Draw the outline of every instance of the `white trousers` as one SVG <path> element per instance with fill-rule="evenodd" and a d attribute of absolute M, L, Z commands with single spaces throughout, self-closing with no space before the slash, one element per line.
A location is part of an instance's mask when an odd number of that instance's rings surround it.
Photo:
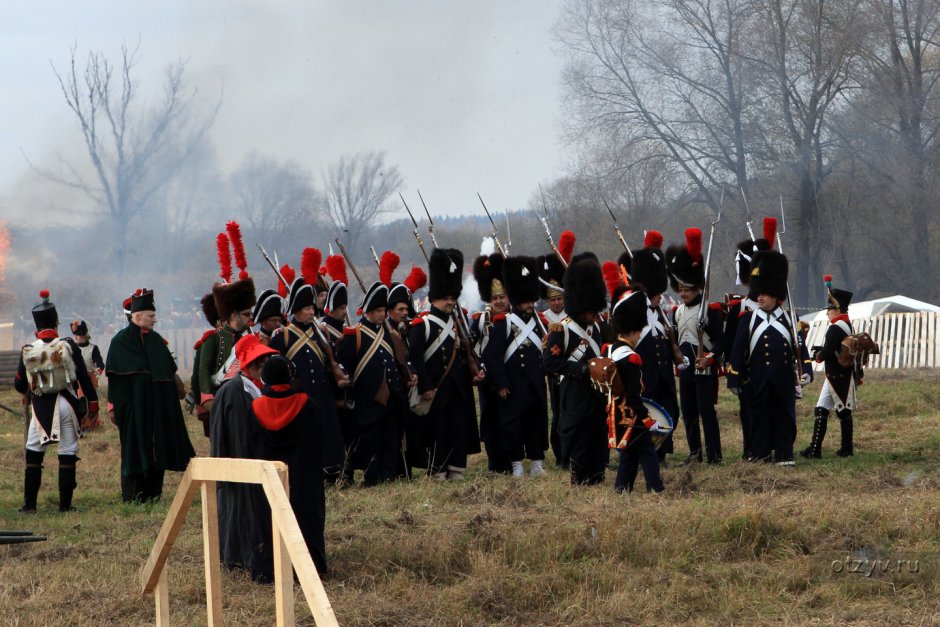
<path fill-rule="evenodd" d="M 58 455 L 77 455 L 79 447 L 79 438 L 75 423 L 77 419 L 72 407 L 61 394 L 58 398 L 59 426 Z M 41 430 L 37 420 L 33 418 L 30 422 L 27 438 L 26 449 L 36 452 L 44 452 L 47 446 L 56 442 L 47 442 L 44 446 L 41 442 Z"/>
<path fill-rule="evenodd" d="M 834 393 L 827 378 L 823 384 L 816 407 L 821 407 L 829 411 L 841 411 L 845 409 L 852 410 L 856 407 L 856 388 L 854 378 L 850 383 L 848 397 L 845 403 Z"/>

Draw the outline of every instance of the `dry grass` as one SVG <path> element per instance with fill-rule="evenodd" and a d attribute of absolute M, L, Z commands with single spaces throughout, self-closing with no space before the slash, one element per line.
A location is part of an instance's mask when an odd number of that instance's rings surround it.
<path fill-rule="evenodd" d="M 856 457 L 844 461 L 831 456 L 838 443 L 838 421 L 832 423 L 823 460 L 787 469 L 739 463 L 740 433 L 732 399 L 723 394 L 719 408 L 727 463 L 719 468 L 665 469 L 666 494 L 617 496 L 610 485 L 572 489 L 563 474 L 552 469 L 543 479 L 522 481 L 486 476 L 483 457 L 474 460 L 466 483 L 438 485 L 428 481 L 328 492 L 327 546 L 334 574 L 325 586 L 343 625 L 464 625 L 781 624 L 936 624 L 940 615 L 938 568 L 940 561 L 940 383 L 935 372 L 872 373 L 860 391 L 863 407 L 856 416 Z M 22 429 L 14 417 L 4 413 L 0 421 L 0 528 L 29 528 L 49 536 L 49 542 L 0 549 L 0 624 L 138 625 L 154 622 L 153 601 L 138 597 L 137 574 L 151 547 L 168 504 L 134 508 L 119 503 L 117 430 L 110 428 L 83 439 L 76 504 L 79 512 L 56 514 L 56 459 L 48 454 L 39 514 L 27 517 L 15 513 L 22 500 Z M 201 538 L 197 502 L 170 559 L 170 602 L 175 624 L 205 623 Z M 243 573 L 223 573 L 226 622 L 239 625 L 271 624 L 274 618 L 273 589 L 252 584 Z M 918 573 L 907 566 L 867 575 L 848 572 L 856 559 L 870 569 L 875 560 L 918 559 Z M 809 438 L 817 382 L 800 405 L 800 448 Z M 298 623 L 312 624 L 298 588 Z M 202 455 L 208 446 L 192 421 L 193 440 Z M 170 475 L 165 494 L 172 495 L 178 476 Z M 16 403 L 8 392 L 0 402 Z"/>

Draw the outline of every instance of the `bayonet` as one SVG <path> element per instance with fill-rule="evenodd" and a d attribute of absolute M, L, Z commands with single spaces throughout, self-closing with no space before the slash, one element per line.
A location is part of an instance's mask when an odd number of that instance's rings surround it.
<path fill-rule="evenodd" d="M 755 241 L 754 233 L 752 228 L 752 224 L 751 213 L 744 189 L 742 187 L 738 187 L 745 207 L 746 215 L 746 225 L 750 236 L 752 241 Z"/>
<path fill-rule="evenodd" d="M 548 244 L 558 260 L 560 261 L 563 267 L 567 268 L 568 264 L 558 249 L 553 238 L 548 222 L 548 214 L 543 191 L 540 182 L 539 184 L 539 188 L 543 209 L 544 215 L 539 215 L 536 208 L 536 213 L 543 226 Z"/>
<path fill-rule="evenodd" d="M 627 253 L 632 257 L 632 252 L 625 240 L 620 229 L 616 219 L 609 205 L 604 197 L 602 196 L 602 200 L 610 215 L 612 219 L 615 233 L 618 239 L 621 243 Z"/>
<path fill-rule="evenodd" d="M 415 219 L 401 192 L 399 192 L 399 196 L 414 226 L 413 233 L 421 251 L 427 262 L 429 262 L 429 257 L 427 253 L 422 239 L 419 232 L 418 224 Z"/>
<path fill-rule="evenodd" d="M 498 250 L 503 257 L 507 256 L 506 252 L 499 240 L 498 233 L 498 229 L 479 192 L 477 192 L 478 197 L 491 224 L 492 228 L 492 235 L 495 244 Z"/>
<path fill-rule="evenodd" d="M 439 248 L 434 231 L 435 225 L 433 219 L 423 198 L 423 197 L 418 189 L 417 192 L 429 220 L 428 232 L 431 238 L 432 244 L 435 248 Z"/>

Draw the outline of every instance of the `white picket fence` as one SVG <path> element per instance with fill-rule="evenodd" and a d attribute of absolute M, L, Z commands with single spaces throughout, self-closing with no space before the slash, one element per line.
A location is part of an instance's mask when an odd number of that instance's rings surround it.
<path fill-rule="evenodd" d="M 869 357 L 868 368 L 898 369 L 903 368 L 940 368 L 940 315 L 936 312 L 917 312 L 884 314 L 873 318 L 850 320 L 856 333 L 867 332 L 880 348 L 882 354 Z M 807 334 L 807 347 L 822 345 L 829 325 L 828 320 L 818 320 L 813 322 Z M 822 365 L 817 363 L 816 370 L 822 369 Z"/>

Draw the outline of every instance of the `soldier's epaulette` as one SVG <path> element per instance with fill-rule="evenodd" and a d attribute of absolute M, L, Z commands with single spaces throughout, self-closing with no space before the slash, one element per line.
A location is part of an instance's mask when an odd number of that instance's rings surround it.
<path fill-rule="evenodd" d="M 563 325 L 560 323 L 551 323 L 548 327 L 548 332 L 552 333 L 559 332 L 563 332 Z"/>
<path fill-rule="evenodd" d="M 160 338 L 163 339 L 164 344 L 168 346 L 169 344 L 168 340 L 165 338 Z"/>
<path fill-rule="evenodd" d="M 671 310 L 674 314 L 677 311 L 678 307 L 678 305 L 673 305 L 672 310 Z"/>
<path fill-rule="evenodd" d="M 710 302 L 708 308 L 709 306 L 709 310 L 716 311 L 722 311 L 723 309 L 723 304 L 719 302 Z"/>
<path fill-rule="evenodd" d="M 549 322 L 546 316 L 541 312 L 536 312 L 539 318 L 543 325 L 544 326 L 549 326 Z"/>
<path fill-rule="evenodd" d="M 610 343 L 603 343 L 600 348 L 600 352 L 602 355 L 606 353 L 610 347 Z"/>
<path fill-rule="evenodd" d="M 738 299 L 731 299 L 727 304 L 729 308 L 737 306 L 740 306 L 742 300 Z"/>
<path fill-rule="evenodd" d="M 343 335 L 346 336 L 352 336 L 356 335 L 357 329 L 355 326 L 349 327 L 351 326 L 346 326 L 343 330 Z"/>
<path fill-rule="evenodd" d="M 501 321 L 506 319 L 506 315 L 502 313 L 498 314 L 496 314 L 492 317 L 492 321 L 494 324 Z"/>
<path fill-rule="evenodd" d="M 196 341 L 193 347 L 194 350 L 198 350 L 201 345 L 211 336 L 217 332 L 213 329 L 208 329 L 210 330 L 206 330 L 202 337 Z"/>
<path fill-rule="evenodd" d="M 636 353 L 631 353 L 628 358 L 629 363 L 641 367 L 643 363 L 642 359 L 640 355 Z"/>
<path fill-rule="evenodd" d="M 465 315 L 469 312 L 468 311 L 465 307 L 461 307 L 461 309 Z"/>
<path fill-rule="evenodd" d="M 417 318 L 422 318 L 428 315 L 429 315 L 430 312 L 428 311 L 422 311 L 417 314 Z"/>
<path fill-rule="evenodd" d="M 738 315 L 739 318 L 744 317 L 748 312 L 747 310 L 742 308 Z"/>
<path fill-rule="evenodd" d="M 483 312 L 481 311 L 477 311 L 479 312 L 474 312 L 471 317 L 473 321 L 479 320 Z"/>
<path fill-rule="evenodd" d="M 412 320 L 410 324 L 413 327 L 423 324 L 424 320 L 423 318 L 423 314 L 422 314 Z"/>

